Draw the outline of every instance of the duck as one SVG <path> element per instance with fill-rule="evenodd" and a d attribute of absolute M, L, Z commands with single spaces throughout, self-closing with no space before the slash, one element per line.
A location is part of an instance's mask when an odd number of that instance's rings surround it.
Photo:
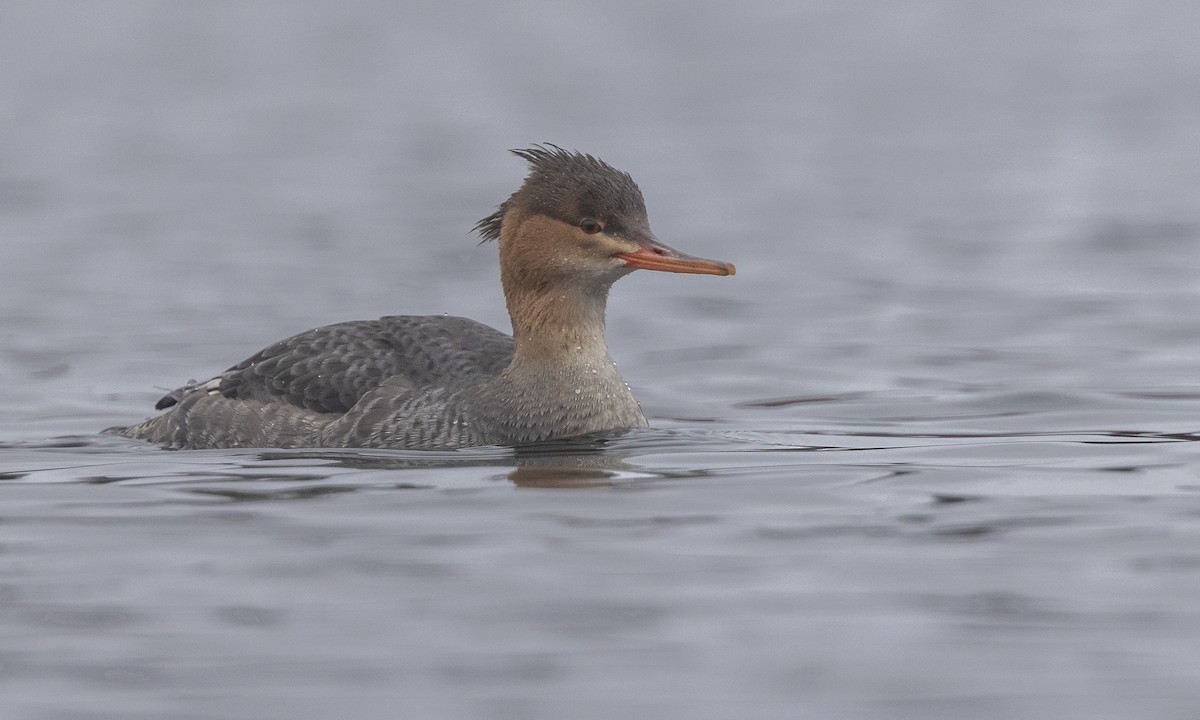
<path fill-rule="evenodd" d="M 545 143 L 510 151 L 529 164 L 522 186 L 474 227 L 484 242 L 497 241 L 501 283 L 512 328 L 511 335 L 470 319 L 452 316 L 392 316 L 327 325 L 280 340 L 206 381 L 189 383 L 163 396 L 155 405 L 162 413 L 136 425 L 109 429 L 114 434 L 178 449 L 337 447 L 449 450 L 478 446 L 516 447 L 597 434 L 619 433 L 649 426 L 645 414 L 610 353 L 605 338 L 608 291 L 617 280 L 637 270 L 734 276 L 734 264 L 685 254 L 660 242 L 651 230 L 642 192 L 630 175 L 593 156 Z"/>

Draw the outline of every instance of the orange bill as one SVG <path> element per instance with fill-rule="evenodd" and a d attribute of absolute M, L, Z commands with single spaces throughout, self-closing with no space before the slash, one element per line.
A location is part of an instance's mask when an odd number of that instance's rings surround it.
<path fill-rule="evenodd" d="M 628 268 L 682 273 L 705 274 L 728 276 L 734 275 L 736 270 L 734 265 L 727 262 L 688 255 L 654 240 L 641 242 L 638 250 L 625 253 L 618 253 L 615 257 L 622 259 Z"/>

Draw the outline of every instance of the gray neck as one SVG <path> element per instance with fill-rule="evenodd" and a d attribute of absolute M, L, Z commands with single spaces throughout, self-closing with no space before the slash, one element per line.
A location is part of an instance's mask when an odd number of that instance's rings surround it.
<path fill-rule="evenodd" d="M 518 441 L 532 441 L 647 425 L 641 408 L 619 372 L 605 344 L 605 310 L 608 286 L 592 290 L 567 285 L 556 290 L 543 288 L 537 294 L 526 294 L 515 288 L 507 294 L 516 351 L 509 368 L 483 389 L 483 405 L 488 408 L 493 423 L 505 426 L 502 431 L 514 435 Z"/>

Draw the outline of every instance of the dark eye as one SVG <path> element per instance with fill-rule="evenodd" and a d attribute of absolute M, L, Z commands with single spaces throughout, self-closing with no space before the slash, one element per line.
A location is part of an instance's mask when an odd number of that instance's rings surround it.
<path fill-rule="evenodd" d="M 595 220 L 590 218 L 586 218 L 580 221 L 579 226 L 585 233 L 594 234 L 601 232 L 603 228 L 601 224 Z"/>

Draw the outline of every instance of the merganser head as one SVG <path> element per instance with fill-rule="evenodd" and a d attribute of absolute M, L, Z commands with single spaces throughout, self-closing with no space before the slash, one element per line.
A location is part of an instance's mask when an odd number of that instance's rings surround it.
<path fill-rule="evenodd" d="M 499 240 L 503 265 L 518 264 L 521 276 L 539 276 L 539 282 L 559 277 L 575 279 L 592 276 L 605 287 L 635 269 L 733 276 L 735 269 L 731 263 L 686 255 L 658 241 L 650 228 L 643 196 L 631 176 L 592 156 L 565 150 L 550 143 L 511 151 L 530 163 L 530 172 L 521 187 L 475 228 L 485 240 Z"/>

